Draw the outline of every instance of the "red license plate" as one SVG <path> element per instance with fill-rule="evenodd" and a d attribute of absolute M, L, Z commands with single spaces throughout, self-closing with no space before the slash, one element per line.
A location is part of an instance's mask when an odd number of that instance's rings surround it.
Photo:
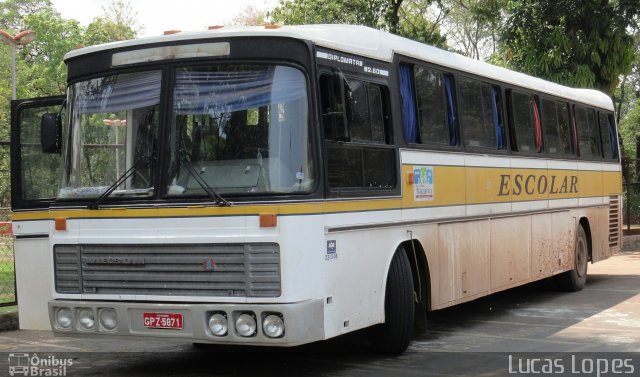
<path fill-rule="evenodd" d="M 183 315 L 179 313 L 167 313 L 147 312 L 143 312 L 143 322 L 144 326 L 149 328 L 166 329 L 183 329 Z"/>

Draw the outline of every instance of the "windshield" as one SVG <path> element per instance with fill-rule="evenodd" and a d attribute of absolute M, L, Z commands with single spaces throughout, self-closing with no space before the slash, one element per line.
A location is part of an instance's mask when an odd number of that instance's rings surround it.
<path fill-rule="evenodd" d="M 161 71 L 115 75 L 80 82 L 70 86 L 69 97 L 70 126 L 65 130 L 64 156 L 66 169 L 63 174 L 63 182 L 58 197 L 62 199 L 99 197 L 127 171 L 132 170 L 131 174 L 116 187 L 111 196 L 149 196 L 153 194 L 154 155 L 157 138 L 161 81 Z"/>
<path fill-rule="evenodd" d="M 168 173 L 168 195 L 203 195 L 206 190 L 197 178 L 201 178 L 206 185 L 220 194 L 231 193 L 290 193 L 310 190 L 313 184 L 311 168 L 311 151 L 308 134 L 308 106 L 305 76 L 298 70 L 290 67 L 267 65 L 216 65 L 210 66 L 178 69 L 176 75 L 171 135 L 171 161 Z"/>
<path fill-rule="evenodd" d="M 306 80 L 302 72 L 295 68 L 272 65 L 221 65 L 175 68 L 172 106 L 165 109 L 161 102 L 162 71 L 152 71 L 114 75 L 79 82 L 70 86 L 68 97 L 70 122 L 64 128 L 63 157 L 66 162 L 58 199 L 79 199 L 123 197 L 136 198 L 152 197 L 155 192 L 172 197 L 229 195 L 252 193 L 285 193 L 306 192 L 312 189 L 313 183 Z M 157 161 L 169 161 L 164 170 L 166 186 L 161 189 L 154 187 Z M 159 134 L 167 135 L 169 160 L 156 156 Z M 168 132 L 159 132 L 161 112 L 169 116 Z"/>

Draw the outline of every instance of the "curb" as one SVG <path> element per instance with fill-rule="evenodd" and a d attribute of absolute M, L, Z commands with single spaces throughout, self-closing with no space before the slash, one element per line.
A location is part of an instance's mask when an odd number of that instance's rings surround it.
<path fill-rule="evenodd" d="M 0 332 L 9 331 L 13 331 L 18 330 L 19 326 L 18 320 L 18 316 L 17 312 L 10 312 L 8 313 L 4 313 L 0 314 Z"/>
<path fill-rule="evenodd" d="M 623 236 L 622 250 L 620 251 L 634 251 L 640 249 L 640 235 L 630 235 L 628 236 Z"/>

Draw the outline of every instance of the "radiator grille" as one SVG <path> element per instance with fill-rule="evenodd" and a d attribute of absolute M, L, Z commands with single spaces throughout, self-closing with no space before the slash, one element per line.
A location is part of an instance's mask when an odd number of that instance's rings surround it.
<path fill-rule="evenodd" d="M 619 247 L 620 243 L 620 205 L 618 196 L 610 196 L 609 203 L 609 247 L 614 248 Z"/>
<path fill-rule="evenodd" d="M 126 294 L 239 297 L 278 297 L 281 293 L 279 245 L 275 244 L 183 244 L 179 245 L 163 244 L 152 245 L 55 245 L 54 250 L 56 292 L 63 293 Z"/>

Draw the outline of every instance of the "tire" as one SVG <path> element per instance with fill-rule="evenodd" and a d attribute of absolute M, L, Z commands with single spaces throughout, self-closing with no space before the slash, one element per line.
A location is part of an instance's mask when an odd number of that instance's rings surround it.
<path fill-rule="evenodd" d="M 406 253 L 402 247 L 399 247 L 396 252 L 391 262 L 386 285 L 385 298 L 385 323 L 375 326 L 370 330 L 369 335 L 372 347 L 379 352 L 389 354 L 398 354 L 404 352 L 407 348 L 412 337 L 414 317 L 414 292 L 412 272 L 410 264 Z"/>
<path fill-rule="evenodd" d="M 556 276 L 556 283 L 559 289 L 563 291 L 572 292 L 579 291 L 583 289 L 586 283 L 589 252 L 588 243 L 585 232 L 582 226 L 578 226 L 574 249 L 574 265 L 573 269 Z"/>

